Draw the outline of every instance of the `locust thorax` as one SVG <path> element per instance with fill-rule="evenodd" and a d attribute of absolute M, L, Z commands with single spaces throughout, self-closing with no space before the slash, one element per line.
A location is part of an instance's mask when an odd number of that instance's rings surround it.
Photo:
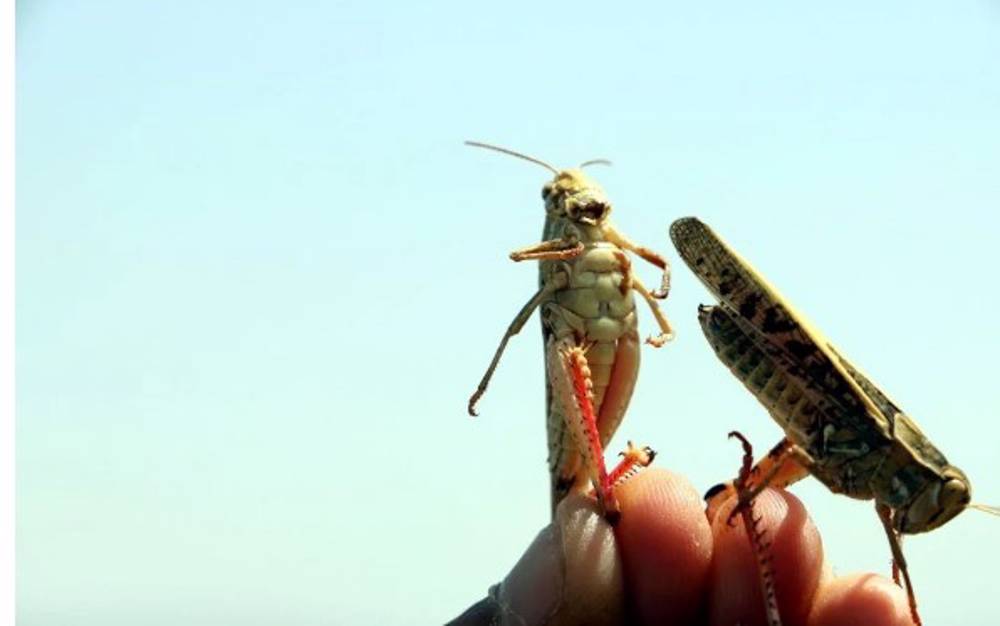
<path fill-rule="evenodd" d="M 595 226 L 602 224 L 611 212 L 611 205 L 602 189 L 587 177 L 578 169 L 566 169 L 558 172 L 553 180 L 543 185 L 542 196 L 545 201 L 547 215 L 554 217 L 564 217 L 574 222 Z"/>
<path fill-rule="evenodd" d="M 971 486 L 965 474 L 956 467 L 948 466 L 942 473 L 939 479 L 928 483 L 924 488 L 916 493 L 907 506 L 896 510 L 893 517 L 893 526 L 901 533 L 913 534 L 929 531 L 943 525 L 968 507 L 971 500 Z"/>

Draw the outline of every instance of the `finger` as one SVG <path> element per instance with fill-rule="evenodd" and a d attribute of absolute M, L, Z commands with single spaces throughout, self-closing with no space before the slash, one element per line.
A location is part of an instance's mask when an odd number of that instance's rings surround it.
<path fill-rule="evenodd" d="M 622 512 L 616 531 L 625 569 L 626 588 L 631 615 L 640 623 L 671 624 L 689 624 L 701 609 L 706 591 L 712 552 L 712 535 L 698 491 L 683 477 L 663 469 L 645 470 L 616 489 Z"/>
<path fill-rule="evenodd" d="M 818 588 L 809 622 L 810 626 L 851 626 L 855 624 L 864 624 L 872 626 L 913 626 L 905 591 L 886 578 L 872 574 L 855 574 L 825 581 Z"/>
<path fill-rule="evenodd" d="M 502 583 L 491 589 L 488 597 L 472 606 L 448 626 L 547 626 L 624 623 L 625 611 L 622 570 L 613 531 L 601 515 L 593 499 L 571 493 L 557 508 L 555 520 L 541 531 Z"/>
<path fill-rule="evenodd" d="M 564 581 L 562 601 L 546 626 L 554 625 L 617 624 L 625 622 L 625 601 L 622 563 L 614 531 L 601 514 L 598 506 L 592 498 L 574 494 L 564 499 L 557 509 L 554 524 L 561 529 L 560 557 L 563 563 Z M 530 594 L 535 587 L 527 587 L 523 591 Z"/>
<path fill-rule="evenodd" d="M 613 530 L 599 513 L 595 500 L 572 493 L 564 499 L 556 510 L 555 520 L 540 532 L 501 584 L 491 587 L 489 596 L 475 604 L 451 622 L 448 626 L 558 626 L 562 624 L 621 624 L 625 622 L 625 605 L 621 563 Z"/>
<path fill-rule="evenodd" d="M 762 518 L 759 527 L 764 533 L 762 541 L 769 544 L 776 597 L 782 621 L 787 624 L 805 624 L 822 572 L 823 552 L 819 534 L 800 501 L 789 493 L 779 490 L 767 489 L 754 500 L 753 513 Z M 712 594 L 709 607 L 709 624 L 718 625 L 740 623 L 745 625 L 766 624 L 761 583 L 757 561 L 739 516 L 735 517 L 731 527 L 726 521 L 736 502 L 734 498 L 723 505 L 712 525 L 714 544 L 711 578 Z"/>

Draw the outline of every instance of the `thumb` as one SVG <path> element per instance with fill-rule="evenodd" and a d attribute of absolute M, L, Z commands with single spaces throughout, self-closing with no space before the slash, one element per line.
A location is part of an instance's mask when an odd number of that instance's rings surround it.
<path fill-rule="evenodd" d="M 625 618 L 624 587 L 621 562 L 613 530 L 602 517 L 595 502 L 583 496 L 571 495 L 559 505 L 553 523 L 542 529 L 502 583 L 491 588 L 488 596 L 451 622 L 450 626 L 482 626 L 489 625 L 545 626 L 623 623 Z"/>

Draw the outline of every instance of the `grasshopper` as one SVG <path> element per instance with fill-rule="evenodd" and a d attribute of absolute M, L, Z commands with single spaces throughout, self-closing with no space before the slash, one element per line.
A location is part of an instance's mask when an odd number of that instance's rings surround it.
<path fill-rule="evenodd" d="M 640 356 L 635 304 L 632 292 L 637 291 L 651 308 L 661 333 L 645 341 L 658 348 L 673 336 L 672 328 L 655 300 L 667 298 L 671 269 L 665 258 L 623 236 L 610 222 L 611 205 L 603 190 L 579 169 L 606 160 L 587 161 L 578 168 L 559 170 L 541 160 L 503 148 L 477 142 L 465 142 L 469 145 L 502 152 L 543 166 L 555 175 L 542 189 L 546 215 L 541 242 L 509 253 L 512 261 L 539 260 L 539 289 L 512 320 L 468 405 L 469 415 L 476 415 L 475 405 L 484 393 L 510 338 L 518 333 L 536 309 L 540 309 L 545 350 L 548 456 L 551 481 L 552 510 L 572 490 L 584 490 L 589 480 L 609 520 L 617 516 L 618 506 L 612 492 L 615 472 L 607 472 L 602 452 L 621 422 L 634 390 Z M 662 269 L 661 285 L 657 291 L 649 291 L 632 271 L 629 251 Z"/>
<path fill-rule="evenodd" d="M 670 231 L 674 245 L 690 269 L 721 302 L 718 306 L 700 306 L 698 317 L 704 333 L 717 356 L 760 402 L 785 431 L 786 436 L 754 468 L 747 488 L 738 495 L 743 505 L 768 486 L 784 487 L 812 474 L 831 490 L 854 498 L 873 500 L 893 555 L 893 577 L 897 584 L 902 572 L 913 618 L 920 625 L 914 593 L 901 546 L 901 536 L 935 530 L 969 507 L 997 513 L 995 508 L 971 503 L 971 484 L 963 472 L 950 463 L 898 406 L 845 357 L 757 272 L 700 220 L 690 217 L 673 222 Z M 710 511 L 726 499 L 724 485 L 706 493 Z"/>

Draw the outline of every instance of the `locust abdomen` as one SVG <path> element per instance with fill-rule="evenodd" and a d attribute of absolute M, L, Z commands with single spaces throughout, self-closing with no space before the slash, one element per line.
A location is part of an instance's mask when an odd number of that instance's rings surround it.
<path fill-rule="evenodd" d="M 543 335 L 546 342 L 567 340 L 584 347 L 592 381 L 593 404 L 602 446 L 606 446 L 622 421 L 632 395 L 640 361 L 640 354 L 635 303 L 630 284 L 629 264 L 621 249 L 610 243 L 599 240 L 600 230 L 583 232 L 589 236 L 583 252 L 571 262 L 547 262 L 542 264 L 541 272 L 567 272 L 568 288 L 558 291 L 553 300 L 542 306 Z M 575 486 L 585 486 L 588 476 L 581 469 L 578 449 L 567 426 L 563 404 L 550 388 L 547 397 L 547 431 L 554 506 Z M 547 371 L 552 371 L 553 364 L 546 362 Z"/>
<path fill-rule="evenodd" d="M 790 363 L 786 362 L 776 348 L 766 344 L 763 348 L 743 329 L 737 319 L 722 307 L 700 307 L 699 320 L 707 339 L 720 360 L 764 406 L 785 432 L 790 441 L 805 450 L 816 463 L 809 470 L 832 491 L 861 499 L 870 499 L 876 496 L 871 480 L 892 450 L 891 442 L 872 426 L 858 426 L 864 423 L 863 416 L 853 415 L 809 386 Z"/>

